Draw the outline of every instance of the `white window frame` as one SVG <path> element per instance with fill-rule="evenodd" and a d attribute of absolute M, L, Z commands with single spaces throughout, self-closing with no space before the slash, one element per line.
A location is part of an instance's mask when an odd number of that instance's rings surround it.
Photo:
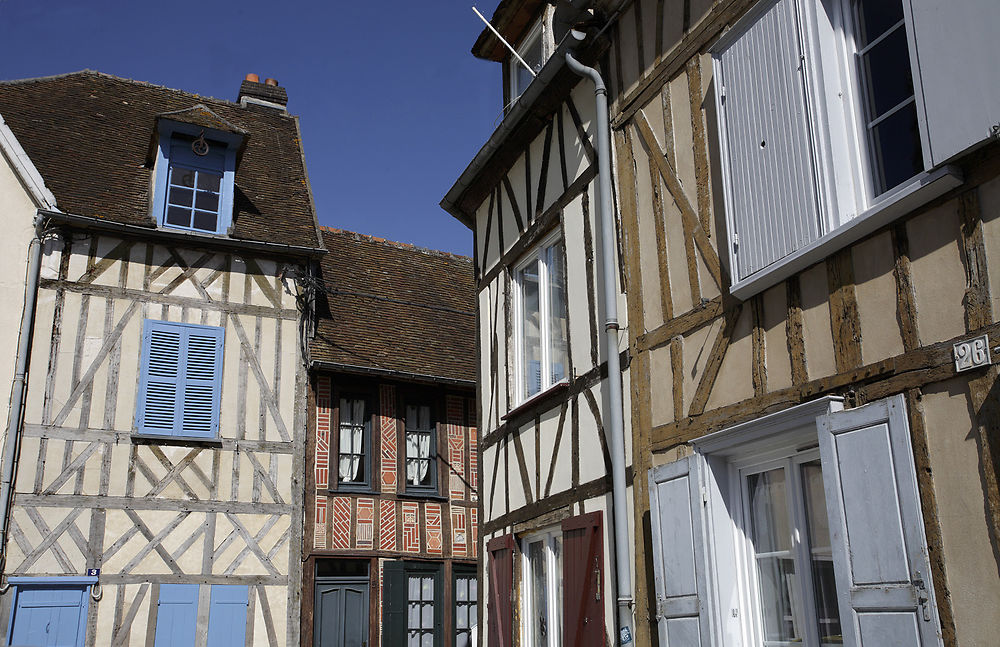
<path fill-rule="evenodd" d="M 712 512 L 705 540 L 710 556 L 734 555 L 729 564 L 720 559 L 711 559 L 708 575 L 710 596 L 723 635 L 721 645 L 763 645 L 763 628 L 758 595 L 759 585 L 749 527 L 749 517 L 743 483 L 745 475 L 789 462 L 796 464 L 819 458 L 817 420 L 820 415 L 843 410 L 842 398 L 829 396 L 704 436 L 691 442 L 707 464 L 704 495 Z M 803 586 L 812 579 L 810 571 L 803 574 Z M 734 597 L 723 597 L 724 592 L 736 592 Z M 806 626 L 805 635 L 810 636 L 814 629 Z M 804 519 L 796 519 L 796 524 L 805 524 Z"/>
<path fill-rule="evenodd" d="M 731 293 L 738 298 L 745 299 L 775 284 L 960 184 L 961 172 L 955 167 L 932 168 L 923 95 L 915 48 L 910 0 L 902 0 L 912 73 L 924 170 L 896 187 L 876 196 L 867 135 L 864 131 L 863 93 L 855 59 L 853 0 L 793 0 L 798 18 L 797 23 L 805 81 L 806 119 L 810 134 L 810 151 L 814 168 L 821 231 L 817 239 L 745 277 L 738 277 L 733 215 L 734 201 L 725 121 L 724 90 L 716 91 L 724 201 L 726 205 L 726 223 L 729 230 L 728 255 L 734 278 Z M 761 0 L 711 47 L 716 80 L 723 78 L 718 54 L 736 41 L 777 0 Z"/>
<path fill-rule="evenodd" d="M 566 255 L 565 242 L 558 228 L 540 241 L 512 267 L 513 309 L 515 334 L 514 347 L 515 358 L 513 364 L 515 371 L 513 383 L 515 396 L 512 405 L 517 406 L 538 397 L 557 385 L 568 383 L 569 369 L 569 339 L 567 333 L 566 346 L 566 355 L 567 359 L 563 378 L 553 381 L 551 373 L 551 351 L 550 300 L 548 290 L 548 267 L 544 260 L 544 251 L 558 241 L 563 241 L 563 263 L 566 264 Z M 525 395 L 524 374 L 525 360 L 523 321 L 524 320 L 523 289 L 519 278 L 521 270 L 535 260 L 538 260 L 539 308 L 541 361 L 541 373 L 540 388 L 537 393 Z M 568 290 L 565 284 L 563 288 L 568 316 Z M 563 278 L 567 278 L 564 267 Z"/>
<path fill-rule="evenodd" d="M 541 39 L 542 58 L 539 70 L 554 53 L 555 46 L 548 8 L 546 7 L 542 14 L 537 18 L 532 26 L 520 40 L 515 49 L 521 57 L 534 39 Z M 517 59 L 512 54 L 508 60 L 507 71 L 510 95 L 508 105 L 513 104 L 527 88 L 530 82 L 523 87 L 518 87 L 518 68 L 523 67 Z"/>
<path fill-rule="evenodd" d="M 522 568 L 521 581 L 523 586 L 520 612 L 523 619 L 521 623 L 521 647 L 561 647 L 562 639 L 562 602 L 563 598 L 561 562 L 557 559 L 553 546 L 557 540 L 562 540 L 562 531 L 560 526 L 554 526 L 522 536 L 520 542 Z M 544 542 L 547 574 L 546 583 L 549 594 L 548 607 L 549 628 L 548 629 L 548 645 L 536 645 L 532 642 L 531 631 L 534 601 L 531 593 L 532 573 L 528 550 L 529 545 L 539 541 Z"/>

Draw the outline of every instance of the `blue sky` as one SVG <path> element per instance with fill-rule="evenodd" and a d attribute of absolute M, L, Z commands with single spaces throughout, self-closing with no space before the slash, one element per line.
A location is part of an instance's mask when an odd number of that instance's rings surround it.
<path fill-rule="evenodd" d="M 501 108 L 499 64 L 477 60 L 468 52 L 483 27 L 467 0 L 315 2 L 213 1 L 156 3 L 139 0 L 0 0 L 0 80 L 59 74 L 86 68 L 234 101 L 245 73 L 276 78 L 289 92 L 289 111 L 300 116 L 309 173 L 321 223 L 457 253 L 472 254 L 472 233 L 439 208 L 438 203 L 499 122 Z M 498 0 L 482 0 L 476 5 L 488 18 Z"/>

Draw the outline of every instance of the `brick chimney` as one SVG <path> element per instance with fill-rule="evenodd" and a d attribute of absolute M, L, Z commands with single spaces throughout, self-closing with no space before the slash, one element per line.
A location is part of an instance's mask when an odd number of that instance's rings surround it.
<path fill-rule="evenodd" d="M 286 89 L 280 86 L 277 80 L 268 77 L 262 84 L 259 75 L 251 73 L 246 75 L 241 84 L 237 100 L 241 105 L 253 104 L 265 106 L 284 111 L 288 101 Z"/>

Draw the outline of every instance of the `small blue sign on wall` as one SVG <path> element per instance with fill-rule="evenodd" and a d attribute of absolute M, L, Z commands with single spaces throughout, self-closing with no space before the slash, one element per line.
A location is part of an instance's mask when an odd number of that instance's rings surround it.
<path fill-rule="evenodd" d="M 622 627 L 620 631 L 621 645 L 626 645 L 632 642 L 632 636 L 629 627 L 625 626 L 627 627 Z"/>
<path fill-rule="evenodd" d="M 93 568 L 89 568 L 91 569 L 87 569 L 87 576 L 94 577 L 99 577 L 101 570 L 102 569 Z"/>

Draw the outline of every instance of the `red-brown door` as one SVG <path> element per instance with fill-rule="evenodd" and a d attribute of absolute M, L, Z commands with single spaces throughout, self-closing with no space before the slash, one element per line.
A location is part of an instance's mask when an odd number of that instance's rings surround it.
<path fill-rule="evenodd" d="M 512 647 L 512 612 L 513 562 L 514 540 L 513 535 L 505 535 L 490 540 L 487 546 L 488 555 L 489 583 L 487 606 L 489 646 L 494 647 Z"/>
<path fill-rule="evenodd" d="M 563 540 L 563 645 L 578 647 L 605 647 L 605 635 L 603 576 L 603 548 L 602 515 L 600 511 L 566 519 L 562 522 Z"/>

